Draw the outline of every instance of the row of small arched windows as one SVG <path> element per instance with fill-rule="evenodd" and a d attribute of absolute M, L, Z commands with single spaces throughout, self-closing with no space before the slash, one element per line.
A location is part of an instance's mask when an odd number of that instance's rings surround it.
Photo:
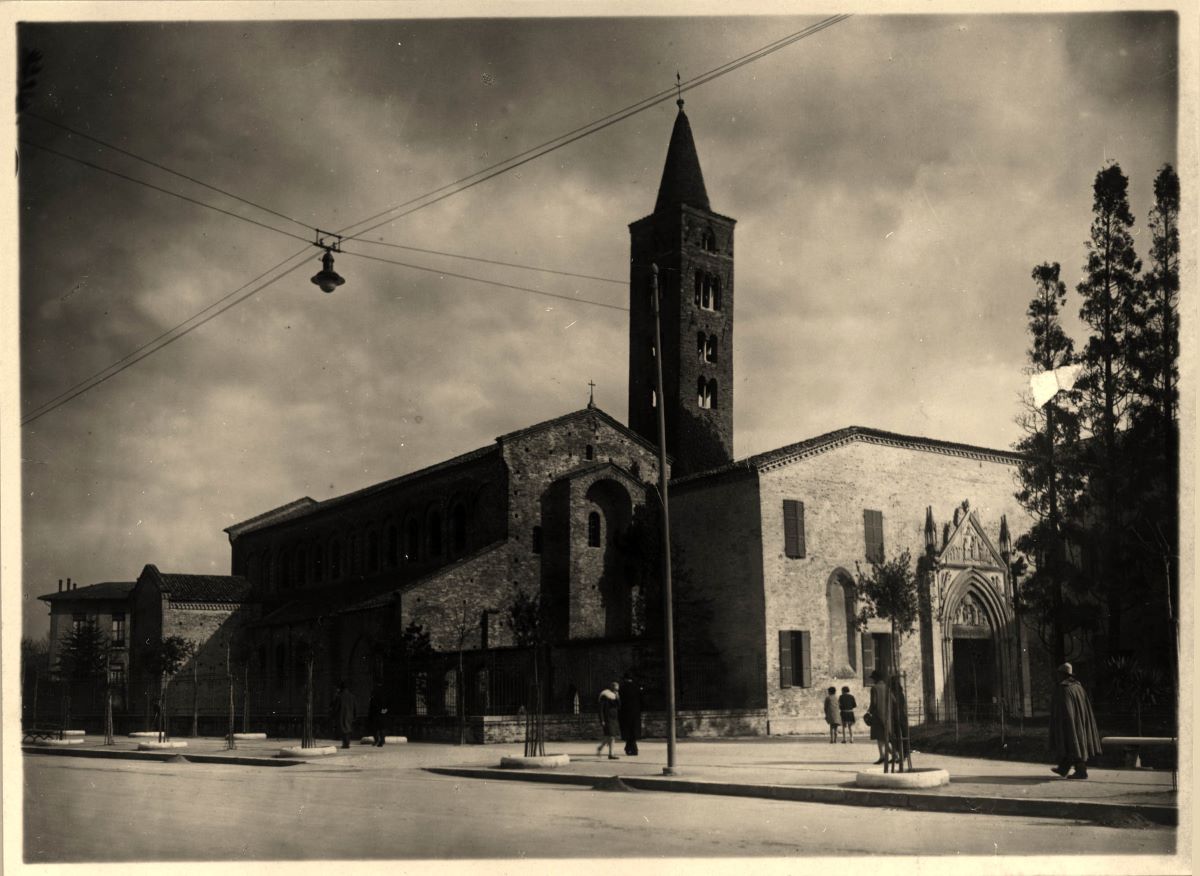
<path fill-rule="evenodd" d="M 694 305 L 703 310 L 717 311 L 721 310 L 721 289 L 720 278 L 715 274 L 698 270 L 695 272 L 694 293 Z"/>
<path fill-rule="evenodd" d="M 707 335 L 703 332 L 697 333 L 697 353 L 698 361 L 702 363 L 715 363 L 717 360 L 717 339 L 715 335 Z"/>
<path fill-rule="evenodd" d="M 715 409 L 717 406 L 717 382 L 715 378 L 707 380 L 702 376 L 698 378 L 697 389 L 697 403 L 699 408 L 704 409 Z"/>
<path fill-rule="evenodd" d="M 468 537 L 467 509 L 461 501 L 450 508 L 448 528 L 444 526 L 441 511 L 433 508 L 427 513 L 424 527 L 418 517 L 409 517 L 401 530 L 399 523 L 389 523 L 383 530 L 372 528 L 364 536 L 357 532 L 342 536 L 334 536 L 325 542 L 318 540 L 299 543 L 275 552 L 269 549 L 249 557 L 247 573 L 250 579 L 281 590 L 363 574 L 375 574 L 386 568 L 442 558 L 447 537 L 451 558 L 460 556 L 467 551 Z"/>

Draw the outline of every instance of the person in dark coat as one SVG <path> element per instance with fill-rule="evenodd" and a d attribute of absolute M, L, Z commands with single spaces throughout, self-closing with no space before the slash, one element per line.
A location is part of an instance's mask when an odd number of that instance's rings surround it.
<path fill-rule="evenodd" d="M 889 708 L 886 725 L 890 756 L 893 763 L 898 763 L 909 755 L 909 729 L 906 697 L 900 673 L 893 673 L 888 680 Z"/>
<path fill-rule="evenodd" d="M 624 754 L 635 757 L 639 754 L 637 742 L 641 734 L 641 714 L 642 708 L 640 687 L 634 680 L 628 672 L 621 684 L 619 700 L 619 721 L 622 738 L 625 742 Z"/>
<path fill-rule="evenodd" d="M 612 752 L 614 737 L 619 734 L 619 709 L 620 705 L 619 688 L 619 682 L 613 681 L 609 687 L 601 691 L 599 695 L 598 704 L 603 739 L 597 749 L 597 755 L 601 754 L 605 746 L 608 745 L 608 759 L 619 759 Z"/>
<path fill-rule="evenodd" d="M 353 729 L 357 706 L 355 696 L 348 688 L 346 682 L 341 681 L 331 707 L 331 712 L 337 733 L 341 736 L 343 749 L 350 749 L 350 739 Z"/>
<path fill-rule="evenodd" d="M 385 741 L 384 716 L 387 712 L 382 684 L 373 687 L 368 707 L 367 719 L 368 727 L 368 734 L 373 737 L 375 747 L 382 747 Z"/>
<path fill-rule="evenodd" d="M 877 743 L 879 757 L 875 764 L 884 764 L 888 755 L 886 744 L 887 721 L 891 711 L 890 696 L 887 685 L 881 672 L 876 670 L 871 673 L 872 685 L 869 692 L 870 697 L 868 709 L 871 719 L 868 723 L 870 727 L 870 738 Z"/>
<path fill-rule="evenodd" d="M 1100 735 L 1091 703 L 1087 693 L 1083 686 L 1073 674 L 1071 663 L 1064 663 L 1058 669 L 1059 680 L 1052 693 L 1049 728 L 1049 747 L 1059 763 L 1051 770 L 1061 776 L 1073 779 L 1088 779 L 1087 759 L 1102 753 Z M 1075 771 L 1070 773 L 1072 765 Z"/>

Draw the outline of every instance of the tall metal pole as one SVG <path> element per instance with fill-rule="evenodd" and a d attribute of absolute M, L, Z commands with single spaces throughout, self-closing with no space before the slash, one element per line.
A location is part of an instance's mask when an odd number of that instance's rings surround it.
<path fill-rule="evenodd" d="M 657 264 L 651 264 L 652 305 L 655 321 L 656 404 L 658 414 L 659 440 L 659 488 L 662 504 L 663 584 L 667 701 L 667 766 L 662 769 L 665 775 L 676 775 L 676 700 L 675 683 L 672 586 L 671 569 L 669 509 L 667 478 L 665 412 L 665 399 L 663 385 L 660 304 L 660 296 Z"/>

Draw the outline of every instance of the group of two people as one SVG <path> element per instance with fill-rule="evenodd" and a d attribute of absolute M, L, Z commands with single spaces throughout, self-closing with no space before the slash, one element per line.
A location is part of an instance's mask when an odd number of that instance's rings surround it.
<path fill-rule="evenodd" d="M 855 711 L 857 703 L 848 686 L 843 686 L 841 697 L 837 696 L 837 688 L 832 686 L 827 689 L 827 694 L 824 704 L 825 719 L 830 728 L 830 744 L 837 743 L 839 726 L 842 734 L 841 742 L 846 743 L 853 743 L 853 729 L 856 722 Z"/>
<path fill-rule="evenodd" d="M 609 759 L 619 759 L 613 752 L 614 738 L 619 735 L 625 742 L 625 755 L 635 756 L 639 754 L 637 742 L 641 735 L 641 689 L 628 673 L 623 682 L 613 681 L 608 688 L 601 691 L 599 697 L 599 714 L 603 739 L 597 749 L 597 755 L 601 754 L 607 744 Z"/>
<path fill-rule="evenodd" d="M 330 712 L 336 730 L 342 741 L 342 748 L 346 749 L 350 747 L 350 739 L 357 714 L 357 699 L 344 680 L 339 685 L 332 702 Z M 385 701 L 382 685 L 376 684 L 372 690 L 367 713 L 367 735 L 372 736 L 375 747 L 383 747 L 385 740 L 383 722 L 388 710 Z"/>

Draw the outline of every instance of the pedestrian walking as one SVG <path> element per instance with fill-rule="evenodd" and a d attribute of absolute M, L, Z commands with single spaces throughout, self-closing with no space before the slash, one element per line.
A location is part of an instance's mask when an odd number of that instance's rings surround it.
<path fill-rule="evenodd" d="M 870 728 L 870 738 L 877 743 L 879 757 L 874 764 L 884 764 L 887 758 L 887 728 L 886 724 L 890 710 L 890 697 L 887 685 L 882 674 L 879 670 L 873 670 L 870 676 L 872 680 L 868 710 L 864 719 Z"/>
<path fill-rule="evenodd" d="M 827 688 L 827 693 L 824 703 L 824 716 L 826 721 L 829 726 L 830 738 L 829 740 L 831 744 L 836 744 L 838 736 L 838 731 L 840 724 L 840 711 L 838 703 L 836 686 Z"/>
<path fill-rule="evenodd" d="M 341 735 L 343 749 L 350 748 L 350 736 L 353 731 L 353 726 L 356 715 L 356 700 L 353 692 L 348 689 L 347 684 L 344 680 L 339 683 L 338 689 L 331 705 L 331 715 L 337 733 Z"/>
<path fill-rule="evenodd" d="M 1058 683 L 1052 692 L 1049 728 L 1049 746 L 1058 763 L 1051 770 L 1061 776 L 1072 779 L 1088 779 L 1087 759 L 1102 753 L 1100 735 L 1091 703 L 1087 693 L 1083 686 L 1073 674 L 1073 666 L 1069 663 L 1063 663 L 1058 669 Z M 1070 772 L 1072 765 L 1075 772 Z"/>
<path fill-rule="evenodd" d="M 843 686 L 841 695 L 838 699 L 838 705 L 840 714 L 842 731 L 842 742 L 847 744 L 847 732 L 849 735 L 849 743 L 854 743 L 853 729 L 856 722 L 855 711 L 857 704 L 855 697 L 851 694 L 849 686 Z"/>
<path fill-rule="evenodd" d="M 624 750 L 626 755 L 637 756 L 639 752 L 637 743 L 641 733 L 641 713 L 642 709 L 641 694 L 641 688 L 633 678 L 631 673 L 627 673 L 621 683 L 619 698 L 619 721 L 621 734 L 625 744 Z"/>
<path fill-rule="evenodd" d="M 619 712 L 620 702 L 619 691 L 620 687 L 619 682 L 613 681 L 609 688 L 605 689 L 600 692 L 598 704 L 603 740 L 598 747 L 596 752 L 599 756 L 607 744 L 608 748 L 608 759 L 619 759 L 612 753 L 614 737 L 619 734 Z"/>
<path fill-rule="evenodd" d="M 384 717 L 388 711 L 385 701 L 383 688 L 381 684 L 376 684 L 373 688 L 369 702 L 367 715 L 368 735 L 373 736 L 374 747 L 382 747 L 385 742 Z"/>

